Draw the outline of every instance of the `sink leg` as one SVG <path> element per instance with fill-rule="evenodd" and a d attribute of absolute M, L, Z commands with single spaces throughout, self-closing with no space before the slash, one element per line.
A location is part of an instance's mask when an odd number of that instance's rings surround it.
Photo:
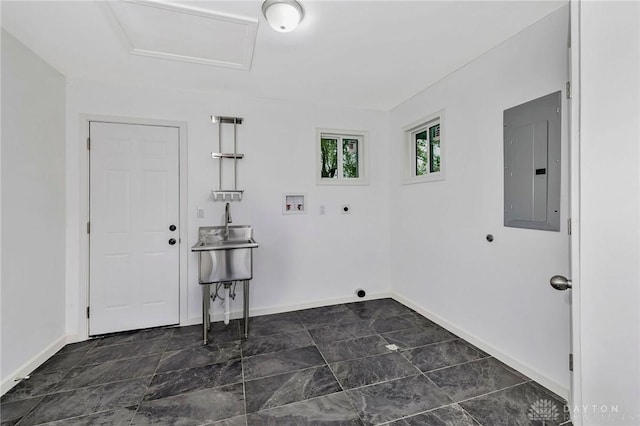
<path fill-rule="evenodd" d="M 245 280 L 243 283 L 243 291 L 244 313 L 244 338 L 247 339 L 249 330 L 249 280 Z"/>
<path fill-rule="evenodd" d="M 202 293 L 203 300 L 203 304 L 202 308 L 203 310 L 202 314 L 203 320 L 203 344 L 206 345 L 208 344 L 208 332 L 210 325 L 210 318 L 209 314 L 210 304 L 210 284 L 202 285 L 203 295 Z"/>

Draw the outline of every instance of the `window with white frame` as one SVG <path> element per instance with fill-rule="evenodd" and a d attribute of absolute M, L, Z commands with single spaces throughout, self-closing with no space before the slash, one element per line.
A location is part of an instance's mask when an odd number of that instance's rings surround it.
<path fill-rule="evenodd" d="M 332 185 L 359 185 L 368 184 L 367 167 L 367 133 L 360 131 L 346 131 L 326 129 L 318 129 L 316 141 L 317 149 L 317 183 Z"/>
<path fill-rule="evenodd" d="M 405 128 L 405 183 L 414 183 L 431 181 L 444 179 L 444 150 L 442 134 L 442 111 L 436 114 L 421 120 Z"/>

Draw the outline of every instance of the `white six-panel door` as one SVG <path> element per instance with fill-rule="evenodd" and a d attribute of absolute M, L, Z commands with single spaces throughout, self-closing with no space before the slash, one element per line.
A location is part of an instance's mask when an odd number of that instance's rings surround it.
<path fill-rule="evenodd" d="M 93 335 L 179 323 L 179 169 L 179 128 L 172 127 L 96 122 L 90 122 L 90 233 L 89 334 Z"/>

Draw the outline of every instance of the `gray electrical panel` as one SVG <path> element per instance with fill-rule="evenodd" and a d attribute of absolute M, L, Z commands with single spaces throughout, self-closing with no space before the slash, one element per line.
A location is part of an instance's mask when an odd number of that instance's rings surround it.
<path fill-rule="evenodd" d="M 553 231 L 560 231 L 561 125 L 561 92 L 559 91 L 511 108 L 504 111 L 504 226 Z"/>

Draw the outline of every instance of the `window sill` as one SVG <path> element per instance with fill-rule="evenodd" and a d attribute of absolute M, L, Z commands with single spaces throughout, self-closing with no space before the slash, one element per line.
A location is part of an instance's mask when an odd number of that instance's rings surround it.
<path fill-rule="evenodd" d="M 445 176 L 443 172 L 434 173 L 429 175 L 416 177 L 405 177 L 402 182 L 402 185 L 407 185 L 425 183 L 445 180 Z"/>
<path fill-rule="evenodd" d="M 316 183 L 321 186 L 364 186 L 369 185 L 368 179 L 354 179 L 350 180 L 340 179 L 318 179 Z"/>

